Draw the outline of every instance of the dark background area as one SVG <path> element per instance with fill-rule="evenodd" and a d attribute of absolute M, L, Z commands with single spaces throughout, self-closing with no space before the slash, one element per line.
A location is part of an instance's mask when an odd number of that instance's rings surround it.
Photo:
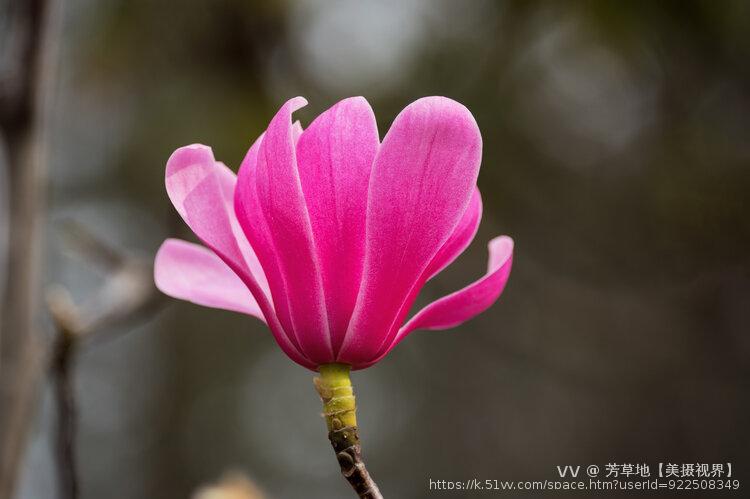
<path fill-rule="evenodd" d="M 217 157 L 236 170 L 247 149 L 287 97 L 304 95 L 311 104 L 297 114 L 304 124 L 343 97 L 363 94 L 374 107 L 382 136 L 399 110 L 422 95 L 445 95 L 464 103 L 477 119 L 485 142 L 479 184 L 486 208 L 478 237 L 463 257 L 427 286 L 421 304 L 461 287 L 484 272 L 487 240 L 504 233 L 516 239 L 513 273 L 501 301 L 480 317 L 449 332 L 416 332 L 375 367 L 353 374 L 367 465 L 387 497 L 451 496 L 428 491 L 428 479 L 554 480 L 557 465 L 676 462 L 733 463 L 736 478 L 750 480 L 750 205 L 750 3 L 741 1 L 647 2 L 432 1 L 422 0 L 249 2 L 240 0 L 162 2 L 73 0 L 65 2 L 49 137 L 49 189 L 44 283 L 63 283 L 78 302 L 96 291 L 102 277 L 66 252 L 60 228 L 72 219 L 123 250 L 151 258 L 164 237 L 192 237 L 176 220 L 163 186 L 164 163 L 174 148 L 197 141 L 212 146 Z M 83 499 L 182 498 L 231 469 L 243 470 L 270 498 L 350 498 L 328 444 L 311 373 L 287 360 L 259 320 L 170 300 L 155 314 L 121 327 L 79 352 L 74 384 L 80 400 L 78 451 Z M 51 444 L 54 410 L 46 387 L 26 452 L 19 499 L 55 497 Z"/>

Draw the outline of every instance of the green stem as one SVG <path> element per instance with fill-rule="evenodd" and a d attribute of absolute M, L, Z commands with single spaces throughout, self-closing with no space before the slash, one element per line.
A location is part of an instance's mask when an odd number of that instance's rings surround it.
<path fill-rule="evenodd" d="M 350 378 L 350 366 L 343 364 L 325 364 L 319 367 L 320 377 L 314 378 L 314 383 L 323 403 L 323 414 L 328 430 L 328 437 L 332 445 L 341 469 L 342 474 L 362 499 L 382 499 L 381 493 L 369 474 L 362 459 L 356 419 L 356 402 Z"/>

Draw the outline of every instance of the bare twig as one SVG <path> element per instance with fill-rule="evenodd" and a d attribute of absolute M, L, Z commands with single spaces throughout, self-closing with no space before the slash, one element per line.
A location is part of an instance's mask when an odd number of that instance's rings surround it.
<path fill-rule="evenodd" d="M 76 499 L 78 495 L 78 478 L 75 451 L 77 423 L 77 401 L 73 381 L 76 353 L 84 345 L 83 341 L 97 336 L 108 328 L 153 312 L 161 301 L 153 283 L 151 262 L 126 254 L 97 237 L 82 226 L 75 223 L 67 223 L 69 239 L 80 255 L 87 260 L 99 265 L 106 274 L 105 281 L 100 290 L 78 307 L 67 292 L 62 286 L 51 286 L 47 293 L 47 303 L 56 331 L 55 345 L 51 360 L 51 373 L 53 380 L 57 413 L 56 440 L 56 460 L 61 499 Z"/>
<path fill-rule="evenodd" d="M 149 316 L 164 303 L 164 297 L 155 287 L 153 280 L 153 263 L 151 259 L 127 253 L 95 235 L 86 227 L 75 221 L 67 220 L 63 225 L 65 238 L 74 255 L 105 275 L 105 281 L 98 291 L 73 308 L 66 320 L 75 322 L 71 326 L 82 340 L 92 341 L 100 339 L 105 330 L 111 330 L 112 326 L 143 321 L 143 316 Z"/>
<path fill-rule="evenodd" d="M 39 292 L 41 261 L 41 219 L 44 212 L 45 170 L 44 140 L 51 75 L 55 73 L 57 40 L 62 2 L 45 0 L 0 0 L 0 146 L 4 146 L 7 170 L 9 222 L 7 274 L 0 283 L 0 441 L 0 498 L 7 499 L 13 496 L 27 435 L 37 398 L 37 388 L 44 370 L 49 345 L 39 337 L 36 321 L 39 316 Z M 58 332 L 52 354 L 52 373 L 58 407 L 57 451 L 61 491 L 64 498 L 71 499 L 78 493 L 74 454 L 76 407 L 72 378 L 75 354 L 80 338 L 137 315 L 156 301 L 149 261 L 122 256 L 84 230 L 74 228 L 71 232 L 90 261 L 104 268 L 107 275 L 103 288 L 79 308 L 58 292 L 51 295 L 51 311 Z"/>
<path fill-rule="evenodd" d="M 58 478 L 58 488 L 61 499 L 76 499 L 78 495 L 78 477 L 75 453 L 75 442 L 77 426 L 77 409 L 72 372 L 73 360 L 77 346 L 76 336 L 72 329 L 61 326 L 53 349 L 51 366 L 57 415 L 56 427 L 56 455 Z"/>
<path fill-rule="evenodd" d="M 0 286 L 4 291 L 0 308 L 0 498 L 12 497 L 37 396 L 37 387 L 43 371 L 44 348 L 35 326 L 37 314 L 41 247 L 40 230 L 43 211 L 45 162 L 44 157 L 44 124 L 47 116 L 46 104 L 49 99 L 50 77 L 55 71 L 55 52 L 59 3 L 42 0 L 0 0 L 0 18 L 4 24 L 0 32 L 0 132 L 8 169 L 8 208 L 10 212 L 8 271 L 5 281 Z"/>
<path fill-rule="evenodd" d="M 90 232 L 88 228 L 75 220 L 69 219 L 62 222 L 63 230 L 63 236 L 68 246 L 73 250 L 73 254 L 84 259 L 93 266 L 95 266 L 106 273 L 110 273 L 120 267 L 124 264 L 125 257 L 120 250 L 105 242 Z"/>

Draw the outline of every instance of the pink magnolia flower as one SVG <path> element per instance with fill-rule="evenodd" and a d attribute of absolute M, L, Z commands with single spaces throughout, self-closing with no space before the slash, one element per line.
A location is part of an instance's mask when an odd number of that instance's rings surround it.
<path fill-rule="evenodd" d="M 443 329 L 454 327 L 484 311 L 499 297 L 510 275 L 513 241 L 504 235 L 490 241 L 488 272 L 479 280 L 426 306 L 404 324 L 407 315 L 424 284 L 452 262 L 472 241 L 481 218 L 482 202 L 476 183 L 481 158 L 482 138 L 473 116 L 463 105 L 443 97 L 427 97 L 410 104 L 398 116 L 380 143 L 375 117 L 367 101 L 360 97 L 343 100 L 316 118 L 306 130 L 291 121 L 292 113 L 307 103 L 299 96 L 286 102 L 248 152 L 237 175 L 216 159 L 208 146 L 192 145 L 177 149 L 167 161 L 166 190 L 177 211 L 206 247 L 175 239 L 165 240 L 155 259 L 155 283 L 165 294 L 202 305 L 253 315 L 266 323 L 283 351 L 294 361 L 313 370 L 326 363 L 346 363 L 358 370 L 376 363 L 414 329 Z"/>

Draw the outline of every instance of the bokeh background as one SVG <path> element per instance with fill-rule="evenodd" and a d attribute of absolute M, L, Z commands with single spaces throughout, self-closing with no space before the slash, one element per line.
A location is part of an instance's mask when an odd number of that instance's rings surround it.
<path fill-rule="evenodd" d="M 243 0 L 156 2 L 145 0 L 65 1 L 50 124 L 44 282 L 64 285 L 78 303 L 97 293 L 104 277 L 66 249 L 65 225 L 73 221 L 125 252 L 151 258 L 164 237 L 192 237 L 174 215 L 162 185 L 165 161 L 175 148 L 195 141 L 211 145 L 217 157 L 236 170 L 247 149 L 286 98 L 303 94 L 311 104 L 297 114 L 304 124 L 344 96 L 364 95 L 374 107 L 382 136 L 401 107 L 424 95 L 445 95 L 464 103 L 478 120 L 485 144 L 479 181 L 486 207 L 479 235 L 464 256 L 426 287 L 421 304 L 463 286 L 484 272 L 487 240 L 501 232 L 516 239 L 514 268 L 503 298 L 484 315 L 450 332 L 416 332 L 377 366 L 354 375 L 366 462 L 387 497 L 463 496 L 428 491 L 428 479 L 554 480 L 557 465 L 658 462 L 733 462 L 736 477 L 750 479 L 750 132 L 750 2 L 587 2 L 404 0 L 339 1 L 305 0 L 250 2 Z M 78 352 L 74 384 L 80 402 L 77 450 L 84 499 L 186 498 L 230 469 L 241 470 L 272 498 L 351 498 L 331 452 L 310 373 L 287 360 L 259 320 L 166 299 L 153 312 L 116 326 Z M 18 499 L 55 498 L 52 436 L 54 413 L 49 386 L 43 388 L 23 467 Z"/>

